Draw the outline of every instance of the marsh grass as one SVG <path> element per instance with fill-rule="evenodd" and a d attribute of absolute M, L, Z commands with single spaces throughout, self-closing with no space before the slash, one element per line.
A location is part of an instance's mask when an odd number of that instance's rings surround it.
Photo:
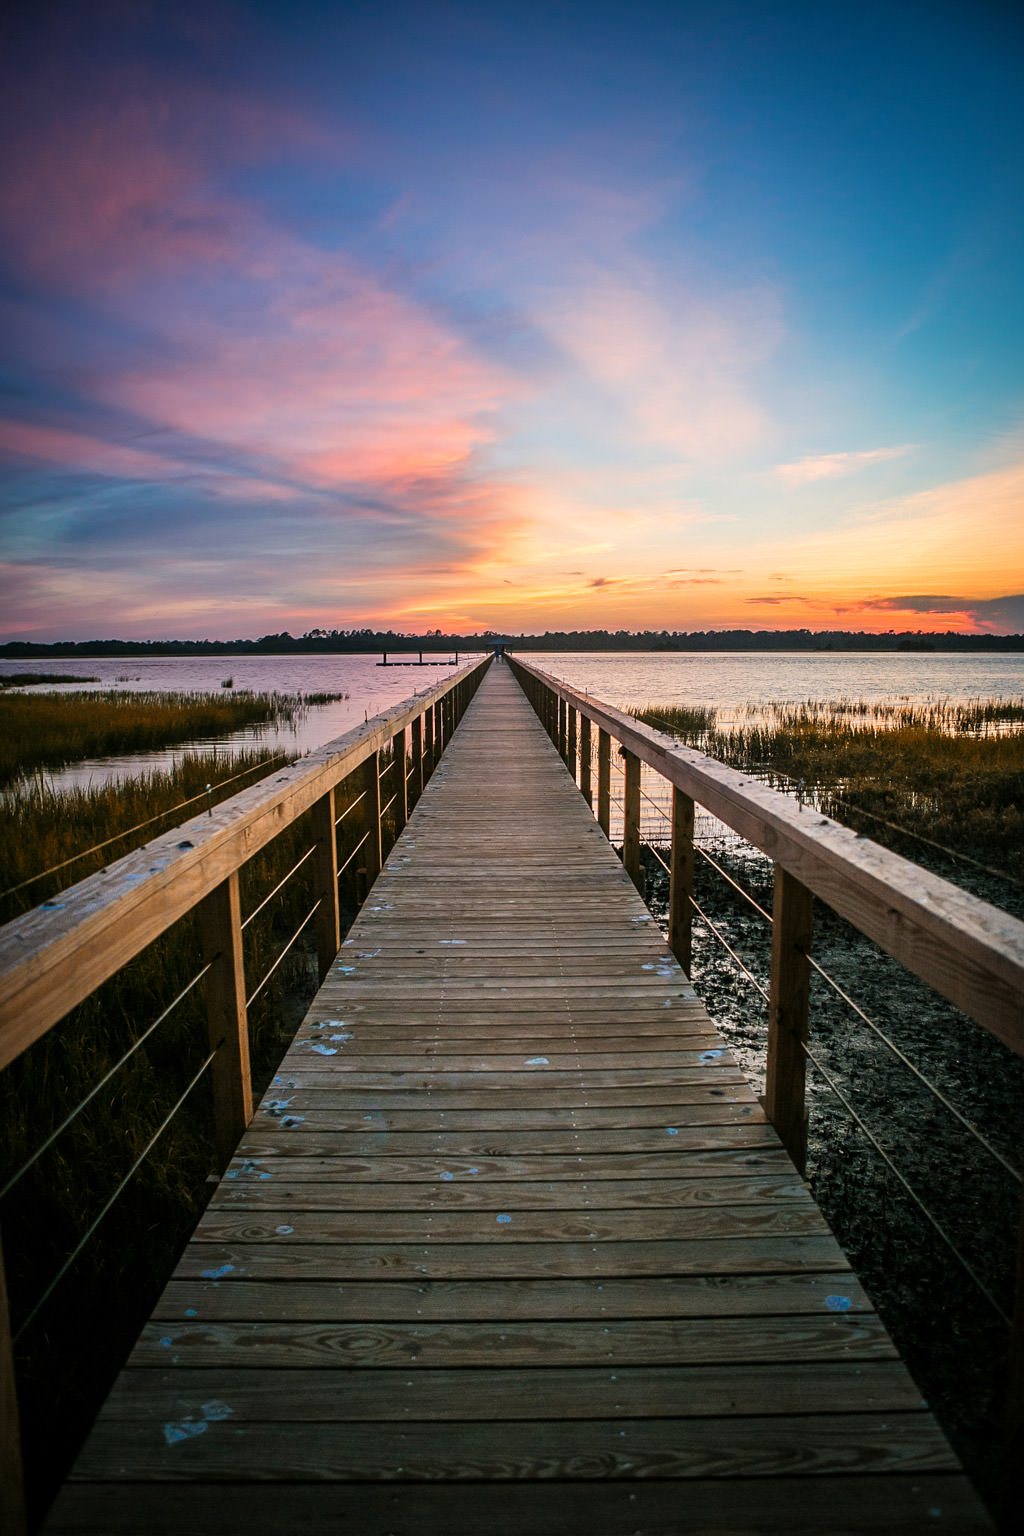
<path fill-rule="evenodd" d="M 275 763 L 287 761 L 284 754 L 259 749 L 242 752 L 231 757 L 211 752 L 187 753 L 171 771 L 156 770 L 92 789 L 72 788 L 54 791 L 34 780 L 26 790 L 0 792 L 0 868 L 3 872 L 3 889 L 0 893 L 0 922 L 6 922 L 155 837 L 168 828 L 195 815 L 253 783 Z"/>
<path fill-rule="evenodd" d="M 1024 878 L 1024 701 L 997 699 L 968 704 L 875 704 L 862 701 L 814 702 L 770 710 L 766 720 L 725 730 L 698 717 L 711 713 L 650 706 L 636 716 L 660 729 L 670 729 L 690 746 L 784 788 L 803 782 L 805 796 L 825 813 L 910 857 L 919 857 L 916 839 L 923 838 L 982 861 L 1018 881 Z"/>
<path fill-rule="evenodd" d="M 203 1078 L 17 1344 L 17 1369 L 30 1500 L 37 1519 L 44 1512 L 200 1216 L 217 1173 L 209 1081 Z M 207 1032 L 201 983 L 174 1010 L 0 1203 L 13 1327 L 17 1330 L 170 1111 L 207 1054 Z M 202 952 L 197 916 L 190 913 L 63 1020 L 0 1075 L 0 1189 L 98 1084 L 201 968 Z M 73 880 L 197 812 L 179 804 L 212 782 L 214 803 L 255 782 L 260 769 L 278 760 L 270 752 L 231 759 L 193 754 L 170 773 L 155 773 L 97 790 L 6 795 L 0 813 L 0 844 L 8 871 L 32 872 L 166 809 L 168 818 L 74 867 Z M 253 1003 L 248 1022 L 255 1098 L 264 1092 L 318 985 L 314 924 L 310 925 Z M 315 902 L 311 859 L 246 928 L 242 939 L 249 996 Z M 240 879 L 243 918 L 255 910 L 313 842 L 309 814 L 292 825 L 245 866 Z M 341 884 L 342 927 L 348 929 L 361 897 L 358 869 L 353 865 Z M 70 882 L 66 871 L 9 900 L 19 911 Z M 339 827 L 339 864 L 363 834 L 358 807 Z M 346 784 L 337 791 L 337 815 L 352 805 L 359 790 Z M 224 782 L 248 765 L 254 772 L 240 784 Z M 393 821 L 384 822 L 385 851 L 395 838 Z M 391 771 L 381 789 L 388 799 L 395 776 Z"/>
<path fill-rule="evenodd" d="M 293 720 L 307 705 L 303 700 L 283 694 L 235 692 L 229 695 L 165 694 L 112 690 L 87 693 L 3 694 L 0 698 L 0 785 L 10 784 L 43 767 L 62 767 L 86 758 L 159 749 L 192 740 L 225 735 L 247 726 Z"/>

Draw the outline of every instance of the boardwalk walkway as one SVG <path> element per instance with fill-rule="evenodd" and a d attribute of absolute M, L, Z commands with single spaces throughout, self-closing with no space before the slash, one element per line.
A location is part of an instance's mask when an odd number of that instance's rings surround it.
<path fill-rule="evenodd" d="M 809 1195 L 505 666 L 493 665 L 363 909 L 99 1421 L 51 1518 L 51 1532 L 133 1533 L 474 1536 L 705 1532 L 987 1531 L 979 1505 Z"/>

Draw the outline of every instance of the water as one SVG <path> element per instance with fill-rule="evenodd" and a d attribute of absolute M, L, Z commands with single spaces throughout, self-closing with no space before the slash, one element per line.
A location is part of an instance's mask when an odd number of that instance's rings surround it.
<path fill-rule="evenodd" d="M 523 659 L 592 696 L 622 709 L 658 705 L 715 707 L 720 727 L 757 717 L 768 705 L 783 706 L 810 700 L 830 701 L 860 699 L 874 703 L 907 702 L 918 704 L 942 700 L 963 704 L 983 698 L 1024 696 L 1024 653 L 989 654 L 953 653 L 749 653 L 524 653 Z"/>
<path fill-rule="evenodd" d="M 714 706 L 722 727 L 757 714 L 768 705 L 796 704 L 804 700 L 864 699 L 873 702 L 969 702 L 980 698 L 1024 696 L 1024 654 L 916 653 L 523 653 L 523 659 L 601 700 L 624 709 L 649 705 Z M 378 654 L 308 656 L 116 658 L 4 661 L 2 671 L 96 675 L 96 684 L 67 684 L 67 688 L 218 692 L 225 678 L 233 677 L 235 689 L 288 693 L 343 692 L 348 698 L 311 709 L 295 724 L 242 730 L 217 742 L 218 750 L 233 752 L 259 744 L 300 755 L 342 734 L 366 718 L 434 684 L 452 671 L 445 658 L 422 668 L 380 668 Z M 170 750 L 83 762 L 51 775 L 54 788 L 95 785 L 174 764 L 186 750 L 212 746 L 211 741 L 197 741 Z"/>
<path fill-rule="evenodd" d="M 203 738 L 162 750 L 87 760 L 44 776 L 54 789 L 97 786 L 157 769 L 168 770 L 187 752 L 215 747 L 229 755 L 256 746 L 302 755 L 348 731 L 368 718 L 445 679 L 454 669 L 447 654 L 421 667 L 379 667 L 380 653 L 330 656 L 188 657 L 4 660 L 0 670 L 9 673 L 41 672 L 94 677 L 98 680 L 90 684 L 41 685 L 38 691 L 83 692 L 116 689 L 134 692 L 230 693 L 221 683 L 232 677 L 235 691 L 276 692 L 287 694 L 344 693 L 346 697 L 325 705 L 311 706 L 298 720 L 265 727 L 250 726 L 217 740 Z M 460 663 L 470 658 L 460 653 Z"/>

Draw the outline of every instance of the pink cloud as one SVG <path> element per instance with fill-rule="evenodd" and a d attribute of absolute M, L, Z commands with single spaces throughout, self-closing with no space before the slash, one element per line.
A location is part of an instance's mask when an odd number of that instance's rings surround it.
<path fill-rule="evenodd" d="M 150 372 L 133 371 L 96 380 L 96 391 L 108 402 L 233 453 L 241 452 L 310 487 L 319 489 L 377 483 L 403 484 L 456 474 L 494 435 L 494 415 L 519 386 L 498 366 L 477 358 L 465 343 L 423 307 L 385 288 L 376 278 L 335 255 L 328 257 L 267 233 L 276 269 L 291 274 L 274 293 L 271 308 L 246 334 L 233 334 L 208 311 L 196 316 L 178 340 L 179 357 Z"/>
<path fill-rule="evenodd" d="M 5 153 L 0 172 L 0 225 L 8 255 L 39 282 L 115 295 L 126 280 L 185 271 L 198 263 L 223 265 L 235 261 L 250 215 L 243 201 L 213 191 L 211 177 L 226 166 L 278 158 L 295 151 L 315 149 L 318 155 L 340 158 L 351 149 L 344 133 L 325 134 L 311 119 L 229 90 L 215 90 L 201 83 L 158 79 L 141 70 L 123 70 L 94 82 L 87 103 L 81 100 L 75 83 L 59 75 L 34 83 L 34 98 L 60 104 L 42 120 L 12 99 L 4 115 Z"/>
<path fill-rule="evenodd" d="M 181 462 L 158 454 L 110 443 L 84 434 L 0 418 L 0 452 L 109 476 L 142 479 L 182 474 Z"/>

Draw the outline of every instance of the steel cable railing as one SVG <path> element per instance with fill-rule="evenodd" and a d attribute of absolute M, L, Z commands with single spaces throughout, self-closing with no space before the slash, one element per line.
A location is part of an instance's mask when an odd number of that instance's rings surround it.
<path fill-rule="evenodd" d="M 917 1194 L 818 1058 L 804 1041 L 800 1044 L 807 1059 L 811 1062 L 898 1181 L 912 1201 L 957 1260 L 965 1272 L 1005 1325 L 1009 1328 L 1011 1319 L 938 1221 Z"/>
<path fill-rule="evenodd" d="M 317 850 L 318 845 L 314 844 L 303 854 L 292 868 L 278 883 L 273 889 L 245 919 L 239 924 L 243 932 L 249 925 L 279 893 L 288 882 Z"/>
<path fill-rule="evenodd" d="M 364 790 L 349 803 L 336 819 L 335 824 L 336 828 L 340 826 L 342 821 L 366 799 L 366 791 Z"/>
<path fill-rule="evenodd" d="M 311 909 L 287 942 L 254 990 L 246 999 L 246 1009 L 250 1008 L 252 1004 L 260 994 L 315 914 L 323 898 L 318 898 Z"/>
<path fill-rule="evenodd" d="M 103 1220 L 169 1126 L 184 1103 L 209 1068 L 224 1043 L 222 1039 L 209 1053 L 199 1069 L 115 1190 L 17 1329 L 12 1335 L 12 1343 L 17 1344 L 30 1325 L 73 1265 Z"/>
<path fill-rule="evenodd" d="M 73 1123 L 91 1101 L 127 1063 L 140 1048 L 208 973 L 212 965 L 212 961 L 205 965 L 186 985 L 168 1006 L 107 1072 L 61 1123 L 8 1180 L 0 1191 L 1 1201 L 39 1159 Z"/>
<path fill-rule="evenodd" d="M 813 956 L 807 956 L 810 966 L 822 979 L 947 1111 L 956 1118 L 980 1146 L 1019 1184 L 1024 1184 L 1024 1177 L 990 1141 L 906 1055 L 877 1022 L 871 1018 Z M 771 927 L 773 916 L 701 846 L 695 844 L 695 850 Z M 693 908 L 767 1002 L 770 996 L 765 988 L 758 982 L 709 917 L 699 906 L 691 894 L 689 900 Z M 645 846 L 665 871 L 670 874 L 669 868 L 651 844 Z M 641 791 L 653 808 L 667 820 L 672 820 L 660 805 Z"/>
<path fill-rule="evenodd" d="M 367 831 L 350 852 L 344 861 L 339 867 L 337 873 L 338 880 L 347 869 L 353 860 L 371 837 L 370 831 Z"/>

